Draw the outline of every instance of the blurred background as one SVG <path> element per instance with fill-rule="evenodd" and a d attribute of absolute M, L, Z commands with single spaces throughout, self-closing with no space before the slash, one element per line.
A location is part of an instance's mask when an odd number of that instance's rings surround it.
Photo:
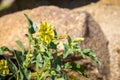
<path fill-rule="evenodd" d="M 120 6 L 120 0 L 0 0 L 0 16 L 10 13 L 17 11 L 23 10 L 26 9 L 31 9 L 39 6 L 46 5 L 54 5 L 58 6 L 62 8 L 74 9 L 75 8 L 86 6 L 92 4 L 90 3 L 94 3 L 99 2 L 103 4 L 108 5 Z"/>

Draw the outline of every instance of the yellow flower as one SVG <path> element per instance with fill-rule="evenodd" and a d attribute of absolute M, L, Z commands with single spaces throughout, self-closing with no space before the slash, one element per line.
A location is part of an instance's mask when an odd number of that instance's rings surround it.
<path fill-rule="evenodd" d="M 54 35 L 54 31 L 51 26 L 51 25 L 45 22 L 42 22 L 40 26 L 40 30 L 39 31 L 41 40 L 47 43 L 48 44 L 51 42 L 54 37 L 55 33 Z"/>
<path fill-rule="evenodd" d="M 3 59 L 1 60 L 0 61 L 0 73 L 5 75 L 9 74 L 9 69 L 7 63 L 7 61 Z"/>

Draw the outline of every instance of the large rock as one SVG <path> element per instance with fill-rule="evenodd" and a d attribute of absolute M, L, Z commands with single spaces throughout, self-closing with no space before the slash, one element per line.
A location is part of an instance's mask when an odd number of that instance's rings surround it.
<path fill-rule="evenodd" d="M 120 0 L 101 0 L 102 3 L 107 4 L 116 5 L 120 6 Z"/>
<path fill-rule="evenodd" d="M 70 34 L 71 37 L 72 35 L 72 38 L 77 37 L 84 37 L 85 39 L 81 46 L 83 48 L 90 48 L 94 50 L 96 54 L 99 58 L 102 64 L 103 65 L 99 67 L 95 65 L 94 69 L 90 72 L 90 80 L 99 80 L 97 79 L 104 80 L 108 80 L 109 76 L 109 59 L 108 44 L 106 39 L 98 24 L 94 21 L 90 15 L 85 12 L 71 12 L 70 10 L 66 9 L 62 9 L 52 6 L 43 6 L 31 10 L 27 10 L 19 12 L 14 13 L 9 15 L 4 16 L 0 18 L 0 46 L 4 46 L 3 45 L 19 50 L 19 49 L 15 42 L 16 40 L 20 40 L 23 42 L 27 49 L 28 44 L 27 42 L 27 38 L 26 40 L 25 35 L 27 32 L 27 22 L 24 16 L 24 13 L 28 14 L 31 18 L 34 21 L 39 25 L 41 21 L 45 21 L 52 24 L 55 27 L 59 34 Z M 82 78 L 82 80 L 86 79 L 87 78 Z M 81 79 L 80 77 L 78 80 Z"/>
<path fill-rule="evenodd" d="M 120 19 L 120 6 L 116 6 L 112 5 L 101 4 L 101 2 L 99 2 L 95 4 L 91 4 L 81 8 L 82 7 L 75 9 L 74 10 L 74 11 L 81 12 L 81 11 L 85 11 L 89 12 L 96 21 L 98 23 L 99 23 L 100 26 L 107 39 L 109 43 L 108 45 L 110 58 L 110 80 L 120 80 L 120 53 L 119 55 L 120 51 L 120 21 L 119 23 Z M 112 1 L 116 1 L 118 0 L 110 0 Z M 109 1 L 111 1 L 109 0 L 107 0 Z"/>

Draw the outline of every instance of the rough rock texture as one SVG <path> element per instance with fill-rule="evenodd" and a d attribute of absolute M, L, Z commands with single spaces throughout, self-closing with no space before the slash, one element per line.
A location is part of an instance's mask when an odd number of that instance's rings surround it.
<path fill-rule="evenodd" d="M 120 0 L 101 0 L 102 3 L 107 4 L 117 5 L 120 6 Z"/>
<path fill-rule="evenodd" d="M 109 47 L 110 63 L 110 80 L 120 80 L 120 64 L 119 66 L 120 62 L 120 6 L 106 5 L 104 3 L 104 5 L 100 3 L 94 3 L 96 4 L 91 4 L 86 6 L 74 9 L 73 11 L 81 12 L 82 11 L 86 11 L 90 13 L 93 17 L 100 25 L 101 28 L 109 42 L 108 49 Z M 115 1 L 113 0 L 112 0 L 110 1 Z"/>
<path fill-rule="evenodd" d="M 99 80 L 97 79 L 104 80 L 108 80 L 109 76 L 109 56 L 108 47 L 108 43 L 102 31 L 101 30 L 99 25 L 94 21 L 90 15 L 85 12 L 73 12 L 67 9 L 62 9 L 52 6 L 42 6 L 44 7 L 39 7 L 31 10 L 27 10 L 19 12 L 4 16 L 0 18 L 0 46 L 1 46 L 5 45 L 13 48 L 18 50 L 19 49 L 15 42 L 17 40 L 21 40 L 27 48 L 28 45 L 27 40 L 25 37 L 25 33 L 27 33 L 27 22 L 23 14 L 25 13 L 29 15 L 33 21 L 35 21 L 38 26 L 41 21 L 46 21 L 56 27 L 56 31 L 57 30 L 59 34 L 69 34 L 73 37 L 71 38 L 77 37 L 81 37 L 79 36 L 85 37 L 85 41 L 82 43 L 81 43 L 82 48 L 90 48 L 94 50 L 102 63 L 102 66 L 98 67 L 98 65 L 96 68 L 96 64 L 92 64 L 95 65 L 93 70 L 89 73 L 90 77 L 90 79 L 82 78 L 76 79 L 79 80 Z M 99 67 L 99 71 L 98 69 Z"/>

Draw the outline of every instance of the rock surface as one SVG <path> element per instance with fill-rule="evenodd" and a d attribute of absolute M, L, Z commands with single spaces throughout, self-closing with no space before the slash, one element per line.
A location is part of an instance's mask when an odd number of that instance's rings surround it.
<path fill-rule="evenodd" d="M 111 5 L 115 5 L 120 6 L 120 0 L 101 0 L 102 3 Z"/>
<path fill-rule="evenodd" d="M 84 37 L 85 39 L 81 46 L 83 48 L 90 48 L 94 50 L 102 63 L 102 66 L 100 67 L 96 67 L 96 64 L 92 64 L 95 65 L 95 67 L 89 74 L 90 76 L 91 74 L 90 79 L 83 78 L 81 79 L 84 80 L 99 80 L 97 79 L 104 80 L 108 80 L 110 71 L 109 68 L 109 56 L 108 47 L 108 43 L 99 25 L 94 21 L 90 15 L 85 12 L 73 12 L 67 9 L 63 9 L 52 6 L 43 6 L 30 10 L 26 10 L 1 17 L 0 20 L 0 46 L 4 46 L 3 45 L 19 50 L 19 49 L 15 42 L 16 40 L 20 40 L 23 42 L 27 49 L 28 44 L 27 42 L 27 38 L 26 40 L 25 35 L 27 32 L 27 22 L 23 14 L 25 13 L 29 15 L 31 19 L 37 23 L 37 25 L 39 25 L 41 21 L 45 21 L 51 24 L 55 27 L 59 34 L 71 34 L 69 35 L 73 37 L 71 38 L 78 37 Z M 81 78 L 80 78 L 76 80 L 80 80 Z"/>
<path fill-rule="evenodd" d="M 120 21 L 119 23 L 120 19 L 120 8 L 119 6 L 107 5 L 104 4 L 104 5 L 99 2 L 99 3 L 92 4 L 82 7 L 74 9 L 73 11 L 81 12 L 82 11 L 86 11 L 92 15 L 92 16 L 99 24 L 106 37 L 109 42 L 108 49 L 109 47 L 110 63 L 110 80 L 120 80 L 120 56 L 119 52 L 120 54 L 119 50 L 120 52 Z M 116 0 L 110 0 L 113 1 L 118 1 Z"/>

